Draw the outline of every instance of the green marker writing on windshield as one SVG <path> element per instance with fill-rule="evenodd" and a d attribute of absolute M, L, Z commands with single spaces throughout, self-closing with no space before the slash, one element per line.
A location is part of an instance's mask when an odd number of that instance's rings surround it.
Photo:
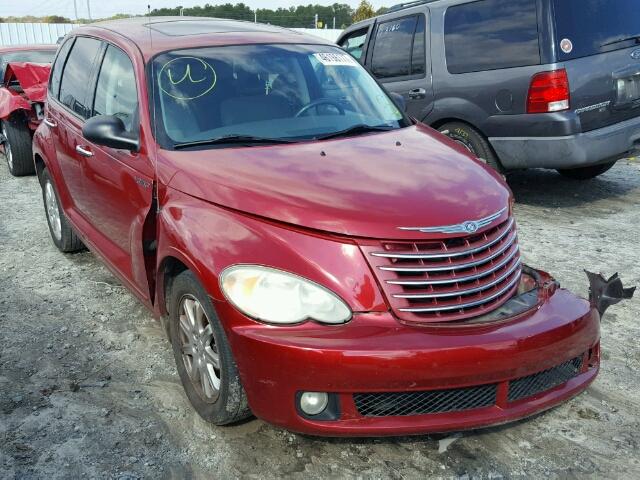
<path fill-rule="evenodd" d="M 179 100 L 190 100 L 198 98 L 208 93 L 215 87 L 217 80 L 217 74 L 211 65 L 207 62 L 199 58 L 193 57 L 178 57 L 164 64 L 160 72 L 158 79 L 159 87 L 166 95 Z M 193 70 L 202 74 L 202 79 L 198 75 L 194 78 Z M 165 77 L 171 85 L 163 85 Z M 180 76 L 174 72 L 182 72 L 184 68 L 184 73 Z M 194 86 L 199 86 L 202 88 L 194 88 Z M 180 88 L 184 85 L 184 89 Z"/>

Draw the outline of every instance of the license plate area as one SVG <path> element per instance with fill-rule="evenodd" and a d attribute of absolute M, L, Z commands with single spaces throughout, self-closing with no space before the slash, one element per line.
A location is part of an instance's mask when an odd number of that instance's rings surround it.
<path fill-rule="evenodd" d="M 616 79 L 616 107 L 633 107 L 640 106 L 640 72 L 627 77 Z"/>

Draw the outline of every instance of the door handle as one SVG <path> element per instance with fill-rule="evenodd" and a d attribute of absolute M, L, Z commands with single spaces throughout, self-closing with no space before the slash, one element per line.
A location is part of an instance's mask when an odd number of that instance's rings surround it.
<path fill-rule="evenodd" d="M 51 120 L 46 117 L 44 117 L 43 122 L 48 126 L 52 128 L 53 128 L 57 127 L 57 123 L 55 121 Z"/>
<path fill-rule="evenodd" d="M 77 145 L 75 148 L 76 152 L 85 157 L 92 157 L 93 155 L 93 153 L 89 150 L 85 148 L 80 145 Z"/>
<path fill-rule="evenodd" d="M 415 99 L 420 98 L 424 98 L 426 94 L 426 90 L 423 88 L 417 88 L 409 91 L 408 94 L 409 98 Z"/>

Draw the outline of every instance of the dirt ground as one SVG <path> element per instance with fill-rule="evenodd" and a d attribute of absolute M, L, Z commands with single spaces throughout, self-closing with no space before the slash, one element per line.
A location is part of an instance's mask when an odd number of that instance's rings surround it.
<path fill-rule="evenodd" d="M 11 178 L 4 164 L 0 168 L 0 478 L 300 478 L 458 478 L 462 479 L 535 478 L 640 478 L 640 303 L 637 299 L 610 309 L 602 325 L 602 372 L 587 392 L 555 409 L 518 423 L 455 435 L 368 439 L 324 439 L 292 434 L 255 419 L 230 427 L 214 427 L 202 421 L 191 409 L 182 390 L 168 344 L 158 323 L 90 253 L 62 255 L 50 240 L 36 178 Z M 627 285 L 640 284 L 640 256 L 638 248 L 640 217 L 640 161 L 624 161 L 599 179 L 583 183 L 565 180 L 553 171 L 531 171 L 513 174 L 509 180 L 517 199 L 517 214 L 522 249 L 527 263 L 552 272 L 562 285 L 586 296 L 587 281 L 582 268 L 609 273 L 619 271 Z"/>

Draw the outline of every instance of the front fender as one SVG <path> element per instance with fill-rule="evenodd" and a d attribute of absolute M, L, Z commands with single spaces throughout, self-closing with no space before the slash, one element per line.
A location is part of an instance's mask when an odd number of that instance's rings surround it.
<path fill-rule="evenodd" d="M 163 276 L 161 267 L 167 257 L 176 257 L 195 273 L 211 297 L 217 301 L 226 302 L 218 281 L 220 273 L 228 266 L 241 263 L 271 266 L 300 275 L 328 288 L 344 299 L 354 312 L 371 312 L 388 310 L 379 288 L 357 245 L 347 240 L 326 237 L 320 233 L 302 232 L 295 228 L 255 218 L 219 207 L 172 189 L 168 188 L 161 204 L 161 212 L 158 219 L 158 275 Z M 162 279 L 158 278 L 158 304 L 164 305 Z"/>
<path fill-rule="evenodd" d="M 43 121 L 34 132 L 32 144 L 33 157 L 36 164 L 36 171 L 38 174 L 38 179 L 41 180 L 41 175 L 42 168 L 37 167 L 36 157 L 39 157 L 47 168 L 55 183 L 59 191 L 62 186 L 60 181 L 62 177 L 56 161 L 55 140 L 49 127 Z"/>

